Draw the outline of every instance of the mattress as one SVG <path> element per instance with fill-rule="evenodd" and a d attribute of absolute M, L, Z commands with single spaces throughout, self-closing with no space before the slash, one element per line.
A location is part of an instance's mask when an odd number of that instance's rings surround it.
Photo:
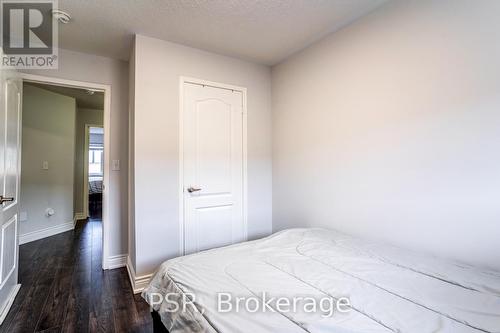
<path fill-rule="evenodd" d="M 102 193 L 103 181 L 101 180 L 90 180 L 89 183 L 89 194 L 100 194 Z"/>
<path fill-rule="evenodd" d="M 166 261 L 160 266 L 142 295 L 159 315 L 170 333 L 185 332 L 263 333 L 324 332 L 413 332 L 417 333 L 436 332 L 500 332 L 500 273 L 423 255 L 394 247 L 353 237 L 333 230 L 319 229 L 292 229 L 280 232 L 263 239 L 211 250 Z M 313 311 L 305 306 L 305 299 L 335 304 L 335 312 L 327 306 L 317 306 Z M 296 307 L 283 307 L 279 300 L 284 298 L 294 302 L 298 299 Z M 342 308 L 337 306 L 339 301 L 347 299 Z M 260 309 L 255 304 L 255 299 L 262 301 Z"/>

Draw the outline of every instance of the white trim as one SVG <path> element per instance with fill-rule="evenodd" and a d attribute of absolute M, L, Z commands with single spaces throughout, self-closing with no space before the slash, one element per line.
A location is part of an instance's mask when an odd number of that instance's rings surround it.
<path fill-rule="evenodd" d="M 47 76 L 39 75 L 24 73 L 19 73 L 20 78 L 24 81 L 26 81 L 44 84 L 49 83 L 55 85 L 66 87 L 84 88 L 90 88 L 99 91 L 105 92 L 109 89 L 109 85 L 90 82 L 73 80 L 66 79 Z"/>
<path fill-rule="evenodd" d="M 114 269 L 123 267 L 127 266 L 127 261 L 128 255 L 126 254 L 120 254 L 122 255 L 109 256 L 107 260 L 107 265 L 108 269 Z"/>
<path fill-rule="evenodd" d="M 183 114 L 184 106 L 184 86 L 188 79 L 181 76 L 179 82 L 179 111 L 178 115 L 179 119 L 179 172 L 178 170 L 179 178 L 179 189 L 178 187 L 179 202 L 179 256 L 185 255 L 185 237 L 184 214 L 184 150 L 183 152 L 184 142 L 183 136 L 184 130 L 184 118 Z"/>
<path fill-rule="evenodd" d="M 243 87 L 242 94 L 242 108 L 243 134 L 242 142 L 243 146 L 243 155 L 242 159 L 243 167 L 243 193 L 242 197 L 243 207 L 243 214 L 244 236 L 244 240 L 247 241 L 248 239 L 248 183 L 247 160 L 248 150 L 247 127 L 247 89 Z"/>
<path fill-rule="evenodd" d="M 94 127 L 103 128 L 103 125 L 93 124 L 85 124 L 84 129 L 85 133 L 84 134 L 84 168 L 83 191 L 83 206 L 85 218 L 89 217 L 89 209 L 88 205 L 89 205 L 88 199 L 89 199 L 88 179 L 89 177 L 88 172 L 89 142 L 89 133 L 90 127 Z"/>
<path fill-rule="evenodd" d="M 126 266 L 130 282 L 132 289 L 134 289 L 135 275 L 135 271 L 131 262 L 130 256 L 128 256 L 127 259 L 127 264 Z"/>
<path fill-rule="evenodd" d="M 127 265 L 126 265 L 131 285 L 134 294 L 140 293 L 141 292 L 146 288 L 153 274 L 148 274 L 140 276 L 136 276 L 136 274 L 131 261 L 130 257 L 128 255 L 127 260 Z"/>
<path fill-rule="evenodd" d="M 0 312 L 0 325 L 1 325 L 9 312 L 10 309 L 21 286 L 21 284 L 16 284 L 12 289 L 3 307 Z"/>
<path fill-rule="evenodd" d="M 110 155 L 111 147 L 110 143 L 111 111 L 111 96 L 112 92 L 111 85 L 88 82 L 63 79 L 54 77 L 37 75 L 24 73 L 20 73 L 20 78 L 25 81 L 50 84 L 76 88 L 92 89 L 104 92 L 104 117 L 103 121 L 104 135 L 104 166 L 103 189 L 102 220 L 103 227 L 102 238 L 102 268 L 107 270 L 107 264 L 109 241 L 109 202 L 109 182 L 111 171 Z"/>
<path fill-rule="evenodd" d="M 74 221 L 69 221 L 71 222 L 64 223 L 34 231 L 19 235 L 19 245 L 25 244 L 34 241 L 44 238 L 48 237 L 64 232 L 69 231 L 74 229 Z"/>
<path fill-rule="evenodd" d="M 83 213 L 85 216 L 85 218 L 89 217 L 89 213 L 88 204 L 89 206 L 88 197 L 88 156 L 89 136 L 88 131 L 87 124 L 85 124 L 84 129 L 84 135 L 83 168 Z"/>
<path fill-rule="evenodd" d="M 244 240 L 248 240 L 248 218 L 247 203 L 248 197 L 247 193 L 248 189 L 247 178 L 247 119 L 247 88 L 239 86 L 227 84 L 184 76 L 180 76 L 179 83 L 179 156 L 179 186 L 178 190 L 179 200 L 179 256 L 185 255 L 185 232 L 184 209 L 184 177 L 183 173 L 184 161 L 183 143 L 184 126 L 183 122 L 184 102 L 184 87 L 185 83 L 190 83 L 242 92 L 243 132 L 243 180 L 243 193 L 242 197 L 243 213 L 244 235 Z"/>
<path fill-rule="evenodd" d="M 83 220 L 87 218 L 87 217 L 84 213 L 80 212 L 79 213 L 75 213 L 74 218 L 75 225 L 78 220 Z"/>

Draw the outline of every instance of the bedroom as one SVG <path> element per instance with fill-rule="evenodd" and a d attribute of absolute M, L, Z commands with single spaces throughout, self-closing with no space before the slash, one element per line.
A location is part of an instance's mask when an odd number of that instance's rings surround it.
<path fill-rule="evenodd" d="M 104 159 L 103 213 L 104 233 L 95 237 L 74 230 L 60 235 L 76 249 L 69 261 L 56 244 L 36 255 L 17 245 L 16 224 L 16 205 L 9 205 L 1 217 L 11 251 L 2 250 L 3 262 L 19 263 L 4 289 L 22 284 L 17 295 L 0 289 L 6 315 L 0 331 L 36 332 L 51 329 L 58 331 L 149 331 L 167 328 L 172 332 L 210 331 L 229 332 L 353 331 L 450 332 L 495 332 L 500 329 L 499 292 L 499 194 L 500 90 L 500 4 L 495 1 L 234 1 L 195 2 L 167 1 L 140 4 L 130 1 L 59 1 L 58 8 L 70 14 L 69 23 L 58 23 L 58 68 L 2 70 L 3 79 L 22 80 L 34 76 L 78 85 L 85 81 L 110 89 L 109 119 L 104 118 L 104 141 L 109 140 L 109 153 Z M 216 294 L 227 292 L 236 297 L 265 291 L 271 296 L 308 296 L 330 300 L 348 296 L 351 310 L 346 318 L 296 312 L 250 313 L 216 311 Z M 195 311 L 169 312 L 165 292 L 148 299 L 155 290 L 175 286 L 174 280 L 196 296 L 195 308 L 207 311 L 201 319 Z M 102 265 L 95 265 L 91 254 L 102 251 Z M 44 277 L 25 268 L 34 261 Z M 95 249 L 85 247 L 89 236 L 98 243 Z M 141 292 L 154 307 L 152 318 Z M 7 90 L 5 109 L 13 107 Z M 81 298 L 87 306 L 77 307 L 74 300 Z M 47 259 L 56 260 L 55 268 L 48 268 Z M 159 281 L 168 271 L 172 278 Z"/>

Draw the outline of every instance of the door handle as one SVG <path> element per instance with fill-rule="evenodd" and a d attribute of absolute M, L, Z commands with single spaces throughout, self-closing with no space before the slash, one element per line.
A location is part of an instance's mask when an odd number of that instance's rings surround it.
<path fill-rule="evenodd" d="M 203 189 L 199 188 L 190 187 L 186 190 L 190 193 L 197 192 L 197 191 L 201 191 Z"/>
<path fill-rule="evenodd" d="M 2 204 L 6 202 L 10 202 L 14 201 L 14 197 L 5 197 L 1 195 L 0 196 L 0 204 Z"/>

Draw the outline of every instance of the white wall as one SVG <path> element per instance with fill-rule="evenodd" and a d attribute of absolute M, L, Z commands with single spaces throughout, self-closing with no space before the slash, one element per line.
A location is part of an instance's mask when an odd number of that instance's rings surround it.
<path fill-rule="evenodd" d="M 248 95 L 248 233 L 251 238 L 267 235 L 271 230 L 271 125 L 270 102 L 270 68 L 152 38 L 136 36 L 135 49 L 134 159 L 135 195 L 135 219 L 136 271 L 138 275 L 152 272 L 164 260 L 179 255 L 179 199 L 178 195 L 179 155 L 179 76 L 187 76 L 247 87 Z"/>
<path fill-rule="evenodd" d="M 128 241 L 129 257 L 135 270 L 136 264 L 135 229 L 135 181 L 134 175 L 135 171 L 134 166 L 135 162 L 134 145 L 134 124 L 135 102 L 135 45 L 133 45 L 129 59 L 129 142 L 128 181 L 128 209 L 129 207 L 128 215 Z"/>
<path fill-rule="evenodd" d="M 75 99 L 43 89 L 29 85 L 24 85 L 23 90 L 22 158 L 21 181 L 21 199 L 20 212 L 27 213 L 27 220 L 20 222 L 20 235 L 42 230 L 64 224 L 73 223 L 73 174 L 75 150 L 75 136 L 76 108 Z M 54 216 L 46 216 L 47 207 L 55 210 Z M 44 161 L 48 162 L 48 170 L 41 169 Z"/>
<path fill-rule="evenodd" d="M 500 234 L 500 157 L 499 153 L 500 131 L 500 2 L 490 1 L 403 1 L 391 3 L 277 66 L 272 70 L 273 115 L 273 231 L 296 226 L 317 226 L 328 227 L 482 265 L 500 268 L 500 255 L 498 238 Z"/>
<path fill-rule="evenodd" d="M 28 73 L 61 78 L 82 81 L 111 85 L 111 125 L 110 132 L 111 140 L 110 158 L 120 160 L 121 171 L 114 171 L 110 172 L 109 201 L 110 207 L 109 218 L 109 256 L 127 254 L 127 245 L 128 241 L 127 230 L 128 176 L 128 63 L 123 61 L 71 51 L 59 49 L 59 70 L 29 70 Z"/>
<path fill-rule="evenodd" d="M 75 143 L 75 169 L 74 192 L 74 208 L 75 214 L 81 214 L 85 213 L 84 206 L 84 197 L 83 192 L 85 173 L 84 175 L 85 153 L 85 127 L 87 124 L 92 125 L 103 125 L 103 110 L 81 108 L 77 108 L 76 121 L 76 132 L 75 134 L 76 138 Z"/>

